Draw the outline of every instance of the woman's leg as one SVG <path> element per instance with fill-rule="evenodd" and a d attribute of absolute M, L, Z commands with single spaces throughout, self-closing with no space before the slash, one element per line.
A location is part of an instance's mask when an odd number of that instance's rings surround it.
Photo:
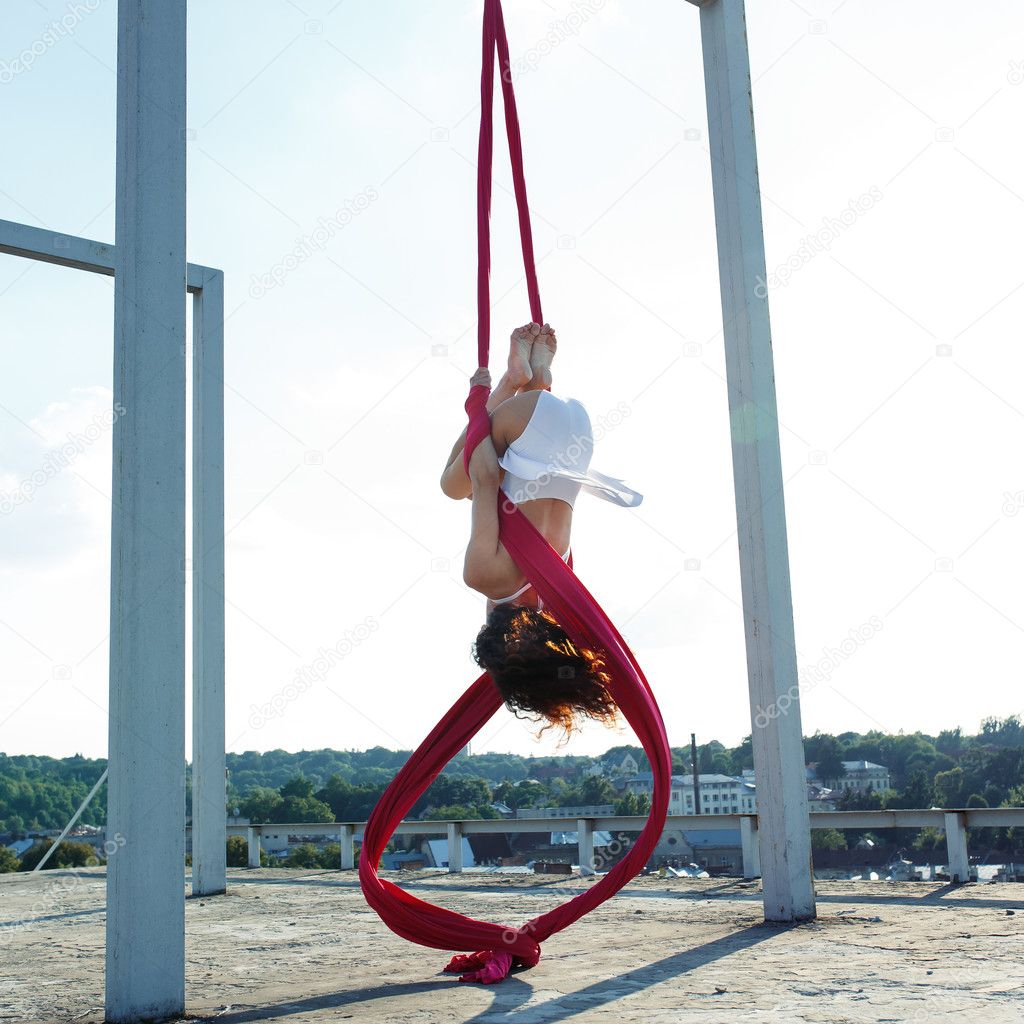
<path fill-rule="evenodd" d="M 522 389 L 523 391 L 544 390 L 551 390 L 552 382 L 551 366 L 556 352 L 557 342 L 554 329 L 545 323 L 533 337 L 529 358 L 531 376 L 530 380 Z"/>
<path fill-rule="evenodd" d="M 490 394 L 487 404 L 487 412 L 493 412 L 497 407 L 523 390 L 536 390 L 532 351 L 536 341 L 551 328 L 532 323 L 518 328 L 512 332 L 506 371 Z M 469 479 L 462 464 L 462 453 L 464 448 L 466 433 L 464 428 L 452 449 L 441 478 L 441 488 L 446 495 L 456 500 L 470 497 L 472 491 Z M 552 354 L 554 342 L 551 334 Z M 550 370 L 547 375 L 550 381 Z"/>

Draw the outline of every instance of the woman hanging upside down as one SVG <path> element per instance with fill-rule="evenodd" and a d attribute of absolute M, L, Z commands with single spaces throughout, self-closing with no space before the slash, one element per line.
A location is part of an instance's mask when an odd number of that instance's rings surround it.
<path fill-rule="evenodd" d="M 499 539 L 498 491 L 516 505 L 565 561 L 569 560 L 573 506 L 581 489 L 625 507 L 637 506 L 643 497 L 617 480 L 590 469 L 594 437 L 589 416 L 578 400 L 558 398 L 551 391 L 551 367 L 558 343 L 552 327 L 532 323 L 513 331 L 507 370 L 487 402 L 492 434 L 480 443 L 471 456 L 468 475 L 463 465 L 465 430 L 453 448 L 440 482 L 443 492 L 453 499 L 472 498 L 472 528 L 464 565 L 464 582 L 487 597 L 487 621 L 476 638 L 473 657 L 490 674 L 509 709 L 569 732 L 585 717 L 612 725 L 619 712 L 607 687 L 606 665 L 600 652 L 578 648 L 547 610 Z M 481 367 L 471 381 L 490 387 L 489 371 Z"/>

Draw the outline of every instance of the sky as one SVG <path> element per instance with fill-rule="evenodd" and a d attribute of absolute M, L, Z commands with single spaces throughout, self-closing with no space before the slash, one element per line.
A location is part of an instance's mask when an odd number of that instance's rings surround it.
<path fill-rule="evenodd" d="M 460 579 L 470 505 L 448 501 L 437 487 L 475 364 L 475 160 L 481 2 L 390 0 L 191 0 L 189 13 L 188 255 L 226 273 L 227 749 L 412 748 L 476 675 L 469 651 L 485 607 Z M 747 7 L 804 731 L 936 731 L 1020 712 L 1024 616 L 1019 587 L 1024 519 L 1022 352 L 1024 188 L 1024 29 L 1016 1 L 903 0 L 879 12 L 868 0 L 765 0 Z M 641 490 L 646 500 L 632 511 L 581 496 L 572 539 L 577 571 L 632 644 L 662 706 L 671 742 L 737 741 L 750 732 L 723 347 L 698 11 L 680 0 L 517 0 L 506 5 L 545 318 L 559 330 L 554 390 L 583 400 L 600 432 L 593 465 Z M 107 735 L 113 288 L 110 279 L 0 255 L 0 751 L 105 756 Z M 15 0 L 0 14 L 0 109 L 6 146 L 0 172 L 0 218 L 112 243 L 114 231 L 116 0 Z M 529 320 L 506 155 L 498 145 L 493 217 L 493 367 L 512 327 Z M 502 711 L 474 741 L 474 751 L 555 752 L 557 740 Z M 594 725 L 560 751 L 593 755 L 634 737 Z M 25 484 L 70 442 L 75 455 L 25 500 Z"/>

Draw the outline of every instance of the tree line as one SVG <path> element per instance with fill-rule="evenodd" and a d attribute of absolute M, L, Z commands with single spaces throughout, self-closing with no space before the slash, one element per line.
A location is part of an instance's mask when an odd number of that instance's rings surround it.
<path fill-rule="evenodd" d="M 840 809 L 946 806 L 1024 806 L 1024 728 L 1018 716 L 984 719 L 976 735 L 965 735 L 959 727 L 931 736 L 921 733 L 817 733 L 804 739 L 806 757 L 822 778 L 839 777 L 843 760 L 869 760 L 888 767 L 893 788 L 868 795 L 836 794 Z M 365 820 L 381 793 L 412 752 L 376 747 L 364 751 L 327 749 L 292 753 L 280 750 L 228 754 L 228 809 L 258 822 Z M 651 769 L 641 747 L 622 743 L 596 758 L 572 755 L 529 757 L 507 754 L 458 755 L 414 806 L 412 816 L 441 818 L 496 817 L 495 802 L 515 810 L 522 807 L 619 804 L 622 798 L 602 775 L 586 774 L 597 765 L 608 775 L 630 754 L 642 773 Z M 107 766 L 103 759 L 0 754 L 0 833 L 11 835 L 62 828 Z M 733 748 L 714 740 L 698 746 L 699 771 L 735 775 L 753 766 L 750 736 Z M 82 816 L 83 823 L 102 827 L 106 820 L 106 789 L 104 785 Z M 673 771 L 678 775 L 690 772 L 690 749 L 673 747 Z M 186 802 L 190 802 L 190 778 L 187 773 Z"/>

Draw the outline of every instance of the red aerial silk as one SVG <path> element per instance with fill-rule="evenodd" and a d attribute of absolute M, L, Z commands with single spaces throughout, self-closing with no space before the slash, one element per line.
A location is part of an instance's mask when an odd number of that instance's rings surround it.
<path fill-rule="evenodd" d="M 374 809 L 367 824 L 359 860 L 359 875 L 365 898 L 391 930 L 410 941 L 439 949 L 488 951 L 497 960 L 504 956 L 498 976 L 505 973 L 512 962 L 532 967 L 539 959 L 541 942 L 571 924 L 617 892 L 645 866 L 664 828 L 671 781 L 671 755 L 662 716 L 645 676 L 622 636 L 591 594 L 520 510 L 499 492 L 500 535 L 503 544 L 548 608 L 577 645 L 606 653 L 611 694 L 644 747 L 652 767 L 654 783 L 650 818 L 624 858 L 584 893 L 517 928 L 480 921 L 425 902 L 376 874 L 381 856 L 395 828 L 455 754 L 477 734 L 504 702 L 487 673 L 482 674 L 453 705 L 397 774 Z M 485 0 L 478 177 L 478 297 L 479 319 L 478 344 L 479 366 L 489 365 L 489 222 L 491 189 L 493 85 L 495 46 L 500 60 L 502 89 L 532 319 L 542 322 L 523 169 L 521 146 L 508 51 L 500 0 Z M 489 433 L 488 389 L 476 385 L 465 404 L 470 417 L 464 456 L 466 464 L 475 445 Z"/>

